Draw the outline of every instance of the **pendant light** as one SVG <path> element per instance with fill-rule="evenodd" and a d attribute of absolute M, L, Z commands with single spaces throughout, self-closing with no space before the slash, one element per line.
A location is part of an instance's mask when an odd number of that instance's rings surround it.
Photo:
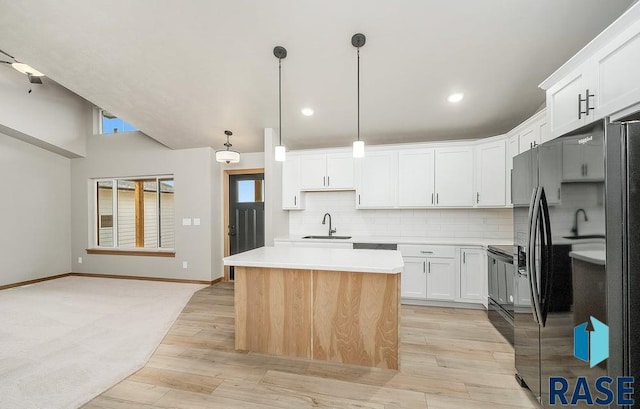
<path fill-rule="evenodd" d="M 357 140 L 353 142 L 353 158 L 361 158 L 365 156 L 365 146 L 364 141 L 360 141 L 360 47 L 364 46 L 366 42 L 366 38 L 364 34 L 358 33 L 352 36 L 351 42 L 353 46 L 357 48 Z"/>
<path fill-rule="evenodd" d="M 233 145 L 229 142 L 229 138 L 232 134 L 232 132 L 226 129 L 224 132 L 226 136 L 226 143 L 223 145 L 227 148 L 224 150 L 220 150 L 216 151 L 215 157 L 217 162 L 236 163 L 240 162 L 240 155 L 237 151 L 229 150 Z"/>
<path fill-rule="evenodd" d="M 279 144 L 275 148 L 275 160 L 279 162 L 284 162 L 286 159 L 286 147 L 282 143 L 282 131 L 281 96 L 282 85 L 281 82 L 281 63 L 282 59 L 286 58 L 287 52 L 285 48 L 281 46 L 276 46 L 273 51 L 274 56 L 278 58 L 279 80 L 279 92 L 278 96 L 279 100 L 279 127 L 278 131 L 279 137 Z"/>

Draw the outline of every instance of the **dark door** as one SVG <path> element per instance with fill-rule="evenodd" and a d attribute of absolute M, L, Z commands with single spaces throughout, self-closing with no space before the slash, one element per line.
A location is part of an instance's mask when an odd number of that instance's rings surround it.
<path fill-rule="evenodd" d="M 264 246 L 264 173 L 256 174 L 230 175 L 229 180 L 229 223 L 228 230 L 230 255 L 236 254 Z M 233 267 L 230 267 L 230 279 L 233 280 L 234 276 Z"/>

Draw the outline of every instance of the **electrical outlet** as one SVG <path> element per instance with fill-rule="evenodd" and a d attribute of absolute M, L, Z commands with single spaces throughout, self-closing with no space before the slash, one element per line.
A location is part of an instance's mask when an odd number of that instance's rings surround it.
<path fill-rule="evenodd" d="M 82 257 L 78 257 L 77 261 L 80 265 L 81 263 L 82 265 L 83 261 Z"/>
<path fill-rule="evenodd" d="M 188 267 L 188 263 L 187 261 L 183 261 L 182 265 L 183 267 L 183 269 L 187 269 Z"/>

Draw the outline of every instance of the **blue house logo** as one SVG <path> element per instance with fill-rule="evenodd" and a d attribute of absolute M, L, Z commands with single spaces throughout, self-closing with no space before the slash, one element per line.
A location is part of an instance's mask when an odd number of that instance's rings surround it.
<path fill-rule="evenodd" d="M 549 405 L 575 406 L 586 407 L 597 406 L 608 407 L 615 402 L 619 406 L 634 405 L 634 376 L 623 376 L 615 378 L 608 376 L 601 376 L 593 380 L 586 376 L 579 376 L 571 383 L 566 377 L 558 376 L 549 376 Z M 589 363 L 591 368 L 606 360 L 609 356 L 609 327 L 591 315 L 590 322 L 584 322 L 574 328 L 574 357 Z"/>
<path fill-rule="evenodd" d="M 590 368 L 592 368 L 608 358 L 609 356 L 609 330 L 608 326 L 595 318 L 591 315 L 590 319 L 592 326 L 591 330 L 588 327 L 589 322 L 585 322 L 579 325 L 574 328 L 574 356 L 583 361 L 590 363 Z"/>

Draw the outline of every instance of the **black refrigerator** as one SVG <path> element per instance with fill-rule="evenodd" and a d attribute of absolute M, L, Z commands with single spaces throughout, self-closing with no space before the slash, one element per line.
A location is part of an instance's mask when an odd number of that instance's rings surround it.
<path fill-rule="evenodd" d="M 640 355 L 640 270 L 640 123 L 630 120 L 614 124 L 602 120 L 543 144 L 514 157 L 512 177 L 515 259 L 520 260 L 514 284 L 514 310 L 516 375 L 523 385 L 528 387 L 543 407 L 550 407 L 549 377 L 564 377 L 569 383 L 569 391 L 573 391 L 577 377 L 586 377 L 592 386 L 596 378 L 607 375 L 613 377 L 638 375 Z M 608 325 L 609 358 L 587 362 L 574 356 L 574 338 L 578 327 L 591 332 L 599 322 Z M 640 398 L 635 397 L 633 408 L 640 408 Z M 593 407 L 580 403 L 576 407 Z"/>

